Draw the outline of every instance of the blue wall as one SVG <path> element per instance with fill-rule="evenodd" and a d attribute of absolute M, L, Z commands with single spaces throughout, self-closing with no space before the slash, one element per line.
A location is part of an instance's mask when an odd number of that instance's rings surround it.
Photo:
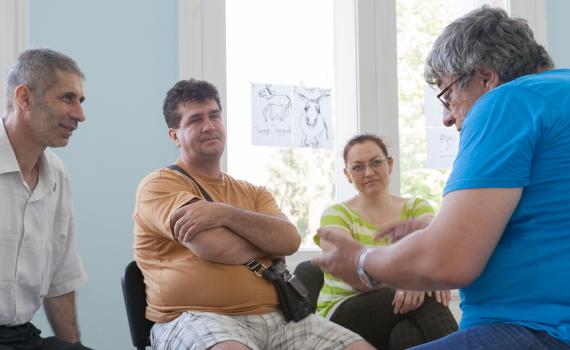
<path fill-rule="evenodd" d="M 162 101 L 166 92 L 178 79 L 178 2 L 174 0 L 107 0 L 87 1 L 65 0 L 30 0 L 30 46 L 47 46 L 65 53 L 76 60 L 86 76 L 85 90 L 87 99 L 84 105 L 87 119 L 76 132 L 67 148 L 56 150 L 66 164 L 70 173 L 75 200 L 78 248 L 89 276 L 87 285 L 79 290 L 78 303 L 79 319 L 84 344 L 99 350 L 132 349 L 120 286 L 120 277 L 125 266 L 132 258 L 132 213 L 136 186 L 141 179 L 153 169 L 169 163 L 176 159 L 177 151 L 168 138 L 162 114 Z M 42 314 L 34 320 L 46 335 L 52 333 Z"/>
<path fill-rule="evenodd" d="M 547 0 L 547 19 L 548 49 L 557 67 L 561 67 L 570 68 L 570 45 L 568 45 L 568 36 L 570 32 L 569 16 L 570 14 L 570 1 L 566 0 Z"/>

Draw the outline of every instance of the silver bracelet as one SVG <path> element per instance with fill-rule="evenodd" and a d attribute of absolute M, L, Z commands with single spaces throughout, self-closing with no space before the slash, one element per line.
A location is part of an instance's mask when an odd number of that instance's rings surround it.
<path fill-rule="evenodd" d="M 366 271 L 364 267 L 364 263 L 367 256 L 373 249 L 374 248 L 368 248 L 364 250 L 363 250 L 360 255 L 358 261 L 357 270 L 357 274 L 361 282 L 366 286 L 371 289 L 372 289 L 379 285 L 379 282 L 373 279 Z"/>

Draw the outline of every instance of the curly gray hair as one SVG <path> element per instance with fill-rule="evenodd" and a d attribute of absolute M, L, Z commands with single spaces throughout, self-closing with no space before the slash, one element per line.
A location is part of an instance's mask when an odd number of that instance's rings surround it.
<path fill-rule="evenodd" d="M 447 75 L 461 77 L 460 85 L 463 89 L 468 83 L 474 72 L 478 69 L 490 69 L 497 72 L 501 83 L 505 83 L 522 76 L 542 70 L 552 69 L 555 65 L 544 47 L 536 42 L 532 31 L 524 19 L 510 18 L 503 9 L 484 6 L 472 11 L 448 25 L 436 40 L 427 58 L 424 73 L 426 82 L 431 85 L 440 85 L 442 76 Z"/>
<path fill-rule="evenodd" d="M 57 83 L 57 71 L 66 72 L 75 74 L 84 80 L 84 75 L 74 60 L 63 54 L 47 48 L 33 48 L 25 51 L 20 54 L 15 64 L 10 70 L 6 79 L 6 109 L 9 114 L 14 108 L 13 102 L 15 89 L 18 85 L 25 84 L 37 97 L 42 97 L 47 90 Z"/>

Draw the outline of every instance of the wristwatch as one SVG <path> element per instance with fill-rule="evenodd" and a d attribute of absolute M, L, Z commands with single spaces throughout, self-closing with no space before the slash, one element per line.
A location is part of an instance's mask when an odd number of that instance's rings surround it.
<path fill-rule="evenodd" d="M 359 278 L 361 282 L 369 288 L 372 289 L 378 286 L 379 282 L 375 280 L 365 271 L 364 264 L 365 260 L 367 256 L 372 250 L 372 248 L 366 248 L 368 249 L 363 250 L 358 259 L 357 272 Z"/>

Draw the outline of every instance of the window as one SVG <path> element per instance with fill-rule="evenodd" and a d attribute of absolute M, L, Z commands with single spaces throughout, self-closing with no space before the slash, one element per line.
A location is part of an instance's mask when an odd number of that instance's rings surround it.
<path fill-rule="evenodd" d="M 430 201 L 435 208 L 439 208 L 443 187 L 448 176 L 453 158 L 448 159 L 448 165 L 441 165 L 441 168 L 429 167 L 428 162 L 428 151 L 433 157 L 435 152 L 426 146 L 427 137 L 433 143 L 443 143 L 442 151 L 447 147 L 448 157 L 456 151 L 459 136 L 454 128 L 444 128 L 441 122 L 442 107 L 431 87 L 428 87 L 423 78 L 424 63 L 434 41 L 447 24 L 476 7 L 482 5 L 484 1 L 459 1 L 452 4 L 443 0 L 426 1 L 422 0 L 397 0 L 397 29 L 398 85 L 401 180 L 401 193 L 405 196 L 419 196 Z M 505 7 L 505 1 L 492 1 L 491 5 Z"/>
<path fill-rule="evenodd" d="M 297 227 L 303 237 L 303 245 L 313 245 L 312 237 L 319 225 L 320 214 L 327 205 L 335 200 L 335 148 L 291 147 L 266 147 L 252 144 L 252 84 L 274 84 L 266 90 L 276 95 L 274 85 L 299 86 L 314 88 L 332 89 L 334 84 L 333 49 L 333 6 L 330 0 L 248 0 L 248 1 L 226 1 L 227 91 L 227 169 L 232 176 L 266 186 L 274 195 L 279 206 Z M 293 123 L 298 122 L 300 116 L 293 113 L 286 115 Z M 327 127 L 329 135 L 334 139 L 335 123 Z"/>

